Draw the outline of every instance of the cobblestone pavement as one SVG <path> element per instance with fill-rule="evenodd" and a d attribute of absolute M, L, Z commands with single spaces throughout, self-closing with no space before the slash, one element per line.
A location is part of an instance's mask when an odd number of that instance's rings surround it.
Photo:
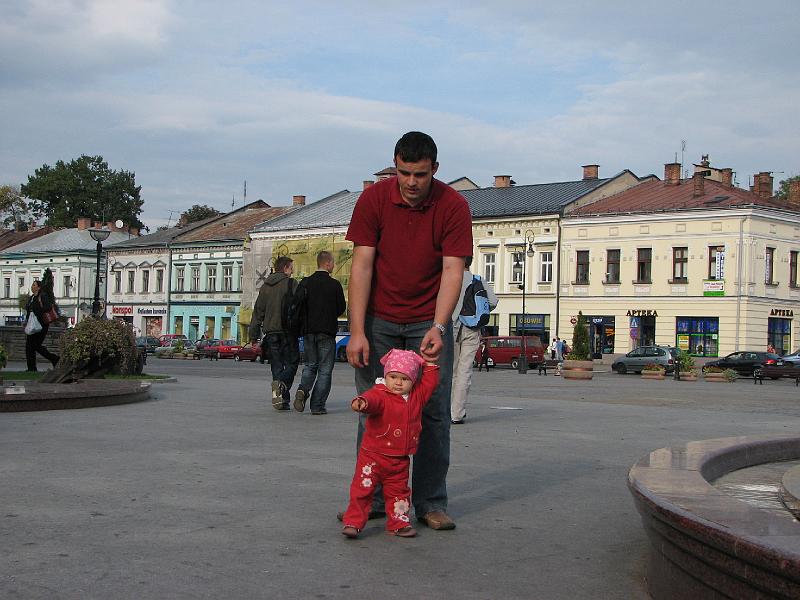
<path fill-rule="evenodd" d="M 647 542 L 626 486 L 627 468 L 652 449 L 693 439 L 796 431 L 800 423 L 800 391 L 790 382 L 715 384 L 701 382 L 650 381 L 603 372 L 586 384 L 502 369 L 475 374 L 466 425 L 453 426 L 449 511 L 459 526 L 453 532 L 435 532 L 420 526 L 420 537 L 411 540 L 386 537 L 379 521 L 371 521 L 360 540 L 344 540 L 334 513 L 344 508 L 355 456 L 355 416 L 347 407 L 353 392 L 352 368 L 337 362 L 328 416 L 276 412 L 267 404 L 267 367 L 256 363 L 150 360 L 147 371 L 177 375 L 178 383 L 154 387 L 152 402 L 104 408 L 0 415 L 0 537 L 0 597 L 9 598 L 501 598 L 646 598 L 643 576 Z"/>

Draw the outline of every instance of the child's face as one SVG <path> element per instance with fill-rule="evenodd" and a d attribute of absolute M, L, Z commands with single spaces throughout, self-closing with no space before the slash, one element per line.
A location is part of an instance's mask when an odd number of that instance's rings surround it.
<path fill-rule="evenodd" d="M 384 376 L 385 385 L 390 392 L 400 395 L 410 393 L 413 387 L 414 382 L 405 374 L 397 372 L 389 372 Z"/>

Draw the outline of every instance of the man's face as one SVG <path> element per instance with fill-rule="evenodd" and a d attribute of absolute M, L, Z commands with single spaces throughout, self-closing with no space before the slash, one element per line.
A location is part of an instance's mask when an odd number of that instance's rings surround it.
<path fill-rule="evenodd" d="M 438 163 L 432 163 L 430 159 L 425 159 L 418 162 L 406 162 L 395 156 L 395 164 L 397 171 L 397 175 L 401 196 L 405 202 L 412 206 L 416 206 L 428 197 L 434 175 L 438 169 Z"/>

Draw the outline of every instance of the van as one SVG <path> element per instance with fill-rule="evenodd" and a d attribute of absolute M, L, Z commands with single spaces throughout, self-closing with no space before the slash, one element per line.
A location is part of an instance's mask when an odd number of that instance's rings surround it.
<path fill-rule="evenodd" d="M 510 365 L 513 369 L 517 369 L 519 365 L 519 358 L 522 353 L 523 336 L 484 336 L 481 341 L 486 343 L 489 353 L 489 366 Z M 535 368 L 544 362 L 544 348 L 538 336 L 525 336 L 525 346 L 529 367 Z M 475 358 L 476 366 L 480 361 L 480 346 Z"/>

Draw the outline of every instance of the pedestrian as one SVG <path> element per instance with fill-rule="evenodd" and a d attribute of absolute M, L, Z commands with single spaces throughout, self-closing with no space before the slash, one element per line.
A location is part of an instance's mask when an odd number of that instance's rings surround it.
<path fill-rule="evenodd" d="M 566 354 L 570 351 L 568 346 L 565 341 L 557 337 L 556 339 L 558 347 L 557 354 L 557 360 L 563 361 Z"/>
<path fill-rule="evenodd" d="M 359 394 L 364 393 L 375 381 L 380 358 L 391 349 L 418 349 L 423 359 L 440 365 L 440 383 L 423 411 L 419 451 L 413 462 L 412 479 L 412 500 L 417 518 L 433 529 L 446 530 L 455 528 L 455 524 L 446 512 L 448 504 L 446 482 L 450 453 L 450 431 L 449 404 L 452 379 L 453 344 L 451 318 L 461 287 L 464 257 L 472 254 L 471 214 L 465 199 L 453 189 L 434 178 L 438 166 L 436 145 L 430 136 L 419 132 L 411 132 L 404 135 L 395 146 L 394 157 L 397 175 L 374 184 L 362 192 L 354 210 L 346 238 L 354 244 L 350 281 L 348 291 L 351 335 L 347 348 L 348 361 L 356 368 L 355 383 Z M 359 421 L 357 440 L 359 445 L 364 429 L 364 416 Z M 374 504 L 370 515 L 383 515 L 383 507 Z"/>
<path fill-rule="evenodd" d="M 558 342 L 558 338 L 553 338 L 551 343 L 548 349 L 550 353 L 551 360 L 557 360 L 557 355 L 559 346 Z"/>
<path fill-rule="evenodd" d="M 384 366 L 384 378 L 377 380 L 374 386 L 352 400 L 351 409 L 366 416 L 364 432 L 350 489 L 350 502 L 343 516 L 342 534 L 349 538 L 356 538 L 367 522 L 377 486 L 381 483 L 387 513 L 386 530 L 388 534 L 403 537 L 415 537 L 417 532 L 410 524 L 410 509 L 411 491 L 408 486 L 410 456 L 416 453 L 422 427 L 422 411 L 437 386 L 439 367 L 424 360 L 413 351 L 391 349 L 380 361 Z M 386 438 L 387 428 L 393 430 L 392 437 Z M 422 378 L 419 378 L 419 369 L 424 366 Z"/>
<path fill-rule="evenodd" d="M 45 313 L 48 313 L 55 304 L 53 289 L 53 278 L 52 273 L 49 268 L 44 271 L 42 281 L 35 280 L 31 286 L 31 294 L 26 304 L 26 338 L 25 353 L 28 372 L 37 372 L 36 353 L 40 354 L 51 363 L 54 369 L 61 358 L 47 349 L 43 344 L 49 329 L 49 323 L 45 322 Z M 36 318 L 40 327 L 36 331 L 29 333 L 27 325 L 32 315 Z"/>
<path fill-rule="evenodd" d="M 489 370 L 489 363 L 488 365 L 489 357 L 489 352 L 487 344 L 485 340 L 481 340 L 479 351 L 479 360 L 478 371 L 480 372 L 482 367 L 485 367 L 487 373 Z"/>
<path fill-rule="evenodd" d="M 254 305 L 249 331 L 250 342 L 257 343 L 264 331 L 263 343 L 268 346 L 272 376 L 271 397 L 273 408 L 280 411 L 289 411 L 290 390 L 299 364 L 299 347 L 297 334 L 284 329 L 283 316 L 284 303 L 297 286 L 291 277 L 293 273 L 293 260 L 286 256 L 280 256 L 276 261 L 274 271 L 267 279 L 260 289 Z"/>
<path fill-rule="evenodd" d="M 302 413 L 310 396 L 310 407 L 312 415 L 327 415 L 326 403 L 330 390 L 335 358 L 336 336 L 338 329 L 338 316 L 344 313 L 346 307 L 343 289 L 339 281 L 331 276 L 335 263 L 332 253 L 328 251 L 320 251 L 317 256 L 317 271 L 300 282 L 298 292 L 306 297 L 305 303 L 304 338 L 305 362 L 300 383 L 295 395 L 294 409 Z"/>
<path fill-rule="evenodd" d="M 776 351 L 774 346 L 770 343 L 767 347 L 767 352 L 772 353 L 774 354 Z"/>
<path fill-rule="evenodd" d="M 471 377 L 476 354 L 481 340 L 481 327 L 470 327 L 463 323 L 459 318 L 468 288 L 476 276 L 470 271 L 473 257 L 469 256 L 465 258 L 465 263 L 460 297 L 453 313 L 454 355 L 451 400 L 451 424 L 464 424 L 466 417 L 466 406 L 469 390 L 471 386 Z M 491 286 L 483 282 L 486 292 L 490 311 L 497 306 L 498 300 Z"/>

